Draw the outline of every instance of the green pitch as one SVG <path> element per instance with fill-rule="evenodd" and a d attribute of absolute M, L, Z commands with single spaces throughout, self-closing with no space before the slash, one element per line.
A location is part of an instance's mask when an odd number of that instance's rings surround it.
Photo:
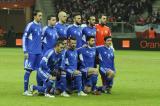
<path fill-rule="evenodd" d="M 30 97 L 22 96 L 23 90 L 23 77 L 24 73 L 23 66 L 23 54 L 20 48 L 11 49 L 7 48 L 0 48 L 0 106 L 156 106 L 160 105 L 160 52 L 138 51 L 116 51 L 115 54 L 116 57 L 115 60 L 117 72 L 116 74 L 114 86 L 111 95 L 103 94 L 100 96 L 96 96 L 90 95 L 87 97 L 79 97 L 76 95 L 74 95 L 69 98 L 65 98 L 59 96 L 55 98 L 37 97 Z M 32 73 L 30 82 L 35 83 L 35 73 Z M 100 79 L 97 83 L 100 84 Z"/>

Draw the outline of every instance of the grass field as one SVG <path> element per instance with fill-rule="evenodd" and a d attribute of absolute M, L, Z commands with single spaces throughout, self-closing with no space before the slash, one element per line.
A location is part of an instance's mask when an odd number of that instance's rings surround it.
<path fill-rule="evenodd" d="M 113 90 L 111 95 L 104 94 L 100 96 L 96 96 L 90 95 L 87 97 L 79 97 L 76 95 L 71 96 L 73 97 L 67 98 L 61 97 L 59 96 L 55 98 L 35 97 L 30 97 L 22 96 L 23 90 L 23 77 L 24 73 L 23 66 L 23 54 L 20 48 L 9 49 L 11 48 L 0 48 L 0 106 L 160 106 L 160 52 L 140 51 L 116 51 L 115 54 L 116 58 L 115 59 L 116 67 L 117 71 L 114 85 Z M 34 72 L 31 77 L 31 82 L 35 82 L 34 78 L 36 77 Z M 99 82 L 100 85 L 100 79 Z"/>

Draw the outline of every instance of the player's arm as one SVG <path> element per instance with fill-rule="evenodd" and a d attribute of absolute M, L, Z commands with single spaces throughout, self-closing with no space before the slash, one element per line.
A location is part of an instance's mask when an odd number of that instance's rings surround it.
<path fill-rule="evenodd" d="M 51 70 L 49 68 L 47 64 L 48 64 L 48 61 L 51 56 L 53 52 L 50 50 L 46 52 L 40 63 L 40 64 L 42 67 L 44 69 L 48 71 L 49 74 Z"/>
<path fill-rule="evenodd" d="M 28 58 L 28 37 L 31 32 L 31 25 L 33 24 L 29 23 L 26 27 L 22 38 L 23 45 L 22 45 L 24 53 L 25 58 Z"/>

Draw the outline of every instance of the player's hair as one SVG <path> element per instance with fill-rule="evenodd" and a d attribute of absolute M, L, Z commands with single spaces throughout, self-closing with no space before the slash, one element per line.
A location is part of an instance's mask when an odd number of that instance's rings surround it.
<path fill-rule="evenodd" d="M 33 16 L 36 16 L 39 12 L 43 12 L 40 10 L 36 10 L 33 12 Z"/>
<path fill-rule="evenodd" d="M 58 40 L 62 40 L 63 41 L 68 39 L 65 37 L 61 37 L 59 38 L 58 39 Z"/>
<path fill-rule="evenodd" d="M 47 15 L 47 20 L 49 20 L 53 17 L 57 18 L 56 17 L 55 15 L 49 15 L 48 17 Z"/>
<path fill-rule="evenodd" d="M 76 40 L 76 38 L 75 37 L 71 37 L 68 39 L 72 40 Z"/>
<path fill-rule="evenodd" d="M 102 13 L 98 16 L 98 19 L 102 18 L 102 16 L 108 16 L 106 14 Z"/>
<path fill-rule="evenodd" d="M 81 13 L 79 12 L 75 12 L 72 14 L 73 18 L 74 18 L 79 15 L 81 15 Z"/>
<path fill-rule="evenodd" d="M 113 38 L 111 36 L 107 36 L 104 38 L 104 42 L 105 41 L 110 38 Z"/>
<path fill-rule="evenodd" d="M 96 38 L 93 36 L 88 36 L 86 39 L 86 41 L 88 41 L 93 38 L 94 39 Z"/>
<path fill-rule="evenodd" d="M 56 44 L 56 46 L 59 46 L 61 43 L 63 46 L 63 40 L 59 39 L 58 40 Z"/>
<path fill-rule="evenodd" d="M 88 19 L 89 21 L 91 17 L 96 17 L 93 15 L 90 15 L 86 16 L 87 21 L 86 19 L 86 24 L 89 24 Z"/>

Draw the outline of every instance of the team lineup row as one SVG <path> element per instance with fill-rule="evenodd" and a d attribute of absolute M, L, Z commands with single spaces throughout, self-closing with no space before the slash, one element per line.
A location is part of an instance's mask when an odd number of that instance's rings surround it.
<path fill-rule="evenodd" d="M 83 27 L 84 28 L 80 27 L 81 23 L 81 14 L 75 14 L 73 18 L 74 24 L 68 26 L 66 23 L 67 18 L 67 14 L 62 11 L 58 13 L 59 22 L 56 22 L 56 16 L 52 15 L 47 18 L 48 25 L 42 29 L 40 22 L 42 18 L 42 12 L 38 10 L 33 13 L 34 21 L 29 23 L 26 27 L 23 36 L 23 49 L 25 58 L 24 65 L 25 69 L 24 82 L 24 95 L 28 96 L 32 96 L 36 90 L 37 91 L 43 94 L 47 97 L 54 97 L 54 94 L 61 94 L 61 96 L 67 97 L 71 96 L 69 95 L 73 90 L 77 90 L 79 96 L 87 96 L 87 93 L 100 94 L 101 91 L 111 93 L 111 89 L 113 84 L 113 79 L 115 74 L 114 59 L 114 53 L 113 51 L 111 33 L 109 27 L 105 26 L 106 22 L 106 16 L 102 15 L 100 18 L 100 23 L 95 26 L 95 16 L 89 16 L 87 26 Z M 30 93 L 28 89 L 29 82 L 29 78 L 32 71 L 37 70 L 37 85 L 30 85 Z M 98 73 L 99 71 L 101 76 L 102 82 L 102 87 L 98 87 L 96 86 L 98 78 Z M 96 67 L 98 63 L 99 68 Z"/>

